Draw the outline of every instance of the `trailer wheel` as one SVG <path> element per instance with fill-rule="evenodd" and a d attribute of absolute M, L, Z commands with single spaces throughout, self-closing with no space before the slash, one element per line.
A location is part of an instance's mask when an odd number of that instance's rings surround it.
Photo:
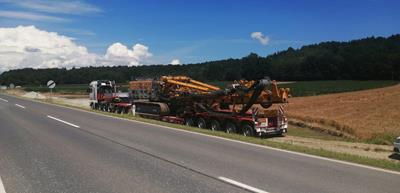
<path fill-rule="evenodd" d="M 210 126 L 211 130 L 215 131 L 219 131 L 221 128 L 219 121 L 218 121 L 214 119 L 213 119 L 210 124 Z"/>
<path fill-rule="evenodd" d="M 206 122 L 204 118 L 198 118 L 197 121 L 197 127 L 203 129 L 207 128 L 206 127 Z"/>
<path fill-rule="evenodd" d="M 252 125 L 246 124 L 245 123 L 242 127 L 242 134 L 245 136 L 254 136 L 254 129 L 250 126 Z"/>
<path fill-rule="evenodd" d="M 194 123 L 193 118 L 189 117 L 186 117 L 184 121 L 185 121 L 185 125 L 188 126 L 192 126 L 190 127 L 194 126 Z"/>
<path fill-rule="evenodd" d="M 236 125 L 234 123 L 230 122 L 229 122 L 227 123 L 226 123 L 225 127 L 226 133 L 236 133 L 237 129 Z"/>

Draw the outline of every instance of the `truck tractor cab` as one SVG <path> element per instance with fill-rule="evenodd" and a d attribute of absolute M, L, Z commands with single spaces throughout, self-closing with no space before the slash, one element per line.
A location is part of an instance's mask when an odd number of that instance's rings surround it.
<path fill-rule="evenodd" d="M 114 81 L 104 80 L 94 80 L 96 81 L 92 81 L 89 85 L 88 92 L 89 93 L 90 105 L 92 109 L 99 109 L 103 110 L 108 111 L 108 104 L 116 97 L 114 93 L 116 92 L 116 88 L 115 83 Z"/>

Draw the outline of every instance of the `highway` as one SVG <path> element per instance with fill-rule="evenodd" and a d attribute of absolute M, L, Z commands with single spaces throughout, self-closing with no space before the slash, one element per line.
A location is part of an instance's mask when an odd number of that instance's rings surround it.
<path fill-rule="evenodd" d="M 0 193 L 49 192 L 197 192 L 258 192 L 281 193 L 346 193 L 399 192 L 400 178 L 399 173 L 373 169 L 267 148 L 242 143 L 149 124 L 115 118 L 84 111 L 31 101 L 0 94 Z"/>

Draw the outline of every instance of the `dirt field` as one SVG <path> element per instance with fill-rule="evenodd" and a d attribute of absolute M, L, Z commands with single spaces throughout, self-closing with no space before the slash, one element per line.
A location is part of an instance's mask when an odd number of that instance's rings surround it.
<path fill-rule="evenodd" d="M 335 129 L 340 132 L 354 136 L 360 139 L 371 139 L 378 136 L 389 136 L 389 138 L 393 136 L 400 135 L 400 85 L 396 85 L 389 87 L 353 92 L 306 97 L 295 97 L 290 99 L 290 104 L 286 105 L 286 111 L 289 117 L 302 121 L 307 124 L 313 124 L 319 126 L 323 126 Z"/>

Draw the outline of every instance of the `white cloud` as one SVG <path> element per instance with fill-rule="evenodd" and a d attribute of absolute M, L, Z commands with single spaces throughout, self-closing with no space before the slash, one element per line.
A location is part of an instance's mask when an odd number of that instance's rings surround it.
<path fill-rule="evenodd" d="M 0 0 L 0 2 L 11 4 L 12 4 L 19 7 L 36 11 L 51 13 L 74 14 L 97 13 L 102 12 L 102 10 L 98 7 L 94 5 L 87 3 L 84 1 L 74 0 L 76 1 L 58 0 L 17 0 L 19 1 L 11 0 Z"/>
<path fill-rule="evenodd" d="M 134 45 L 131 50 L 119 42 L 111 45 L 104 56 L 91 53 L 89 53 L 86 47 L 76 44 L 72 38 L 60 35 L 54 32 L 49 32 L 40 30 L 33 26 L 19 26 L 14 28 L 0 28 L 0 72 L 12 69 L 23 68 L 46 68 L 65 67 L 67 68 L 89 66 L 98 66 L 105 65 L 109 66 L 120 65 L 140 65 L 146 61 L 146 59 L 152 56 L 147 47 L 140 44 Z"/>
<path fill-rule="evenodd" d="M 141 62 L 148 58 L 152 56 L 152 54 L 148 52 L 148 47 L 141 44 L 135 44 L 132 48 L 132 49 L 127 48 L 126 46 L 118 42 L 117 42 L 108 47 L 107 51 L 105 55 L 105 59 L 114 61 L 119 63 L 117 64 L 132 66 L 140 65 Z"/>
<path fill-rule="evenodd" d="M 170 63 L 170 64 L 175 65 L 180 65 L 181 64 L 179 59 L 173 59 Z"/>
<path fill-rule="evenodd" d="M 59 22 L 64 22 L 69 21 L 66 19 L 53 16 L 45 15 L 36 13 L 21 11 L 0 11 L 0 17 L 7 18 L 15 19 L 19 19 L 35 21 L 40 21 Z"/>
<path fill-rule="evenodd" d="M 269 37 L 262 34 L 262 32 L 255 32 L 251 33 L 251 38 L 258 40 L 261 44 L 266 45 L 269 43 Z"/>

